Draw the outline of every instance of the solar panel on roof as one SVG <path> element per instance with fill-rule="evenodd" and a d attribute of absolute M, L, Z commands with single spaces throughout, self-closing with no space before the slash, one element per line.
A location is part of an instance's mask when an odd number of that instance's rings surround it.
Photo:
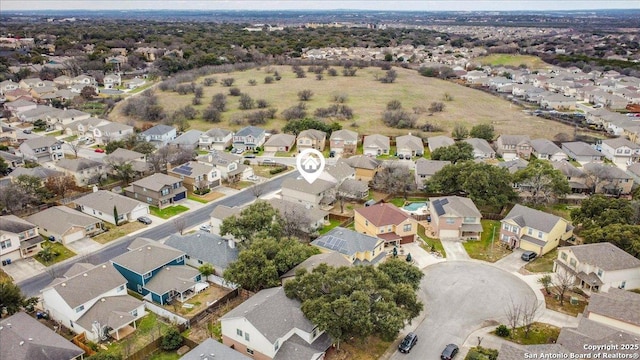
<path fill-rule="evenodd" d="M 187 170 L 179 168 L 174 168 L 173 172 L 183 175 L 191 175 L 192 172 L 189 170 Z"/>

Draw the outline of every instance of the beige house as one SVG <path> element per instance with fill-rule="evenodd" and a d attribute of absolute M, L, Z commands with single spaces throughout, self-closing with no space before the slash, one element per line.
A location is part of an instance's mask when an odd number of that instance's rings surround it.
<path fill-rule="evenodd" d="M 373 157 L 381 155 L 389 155 L 390 147 L 390 137 L 378 134 L 373 134 L 364 137 L 363 144 L 363 151 L 364 155 Z"/>
<path fill-rule="evenodd" d="M 560 240 L 567 240 L 573 236 L 573 226 L 566 220 L 560 217 L 541 211 L 516 204 L 502 221 L 501 219 L 500 240 L 512 248 L 519 248 L 536 252 L 539 256 L 543 255 L 556 248 L 559 244 Z"/>
<path fill-rule="evenodd" d="M 496 151 L 505 161 L 512 160 L 516 158 L 529 159 L 532 152 L 532 148 L 530 138 L 528 135 L 500 135 L 496 141 Z"/>
<path fill-rule="evenodd" d="M 14 215 L 0 216 L 0 258 L 3 267 L 17 260 L 30 257 L 36 255 L 41 249 L 41 243 L 45 241 L 39 234 L 37 225 L 33 224 Z"/>
<path fill-rule="evenodd" d="M 554 272 L 568 272 L 574 276 L 576 285 L 587 291 L 599 292 L 598 291 L 606 292 L 613 288 L 626 289 L 640 288 L 640 260 L 612 244 L 607 242 L 564 247 L 560 247 L 554 265 Z"/>
<path fill-rule="evenodd" d="M 340 154 L 351 155 L 356 153 L 357 146 L 358 140 L 358 133 L 351 130 L 343 129 L 332 132 L 330 139 L 330 150 L 335 154 Z"/>
<path fill-rule="evenodd" d="M 189 192 L 193 193 L 197 192 L 201 194 L 209 189 L 213 189 L 221 185 L 221 176 L 219 171 L 213 166 L 207 164 L 203 164 L 195 161 L 191 161 L 172 168 L 168 170 L 167 174 L 181 180 L 183 185 Z"/>
<path fill-rule="evenodd" d="M 369 235 L 362 234 L 358 232 L 341 227 L 337 227 L 311 242 L 311 245 L 316 246 L 322 253 L 335 252 L 339 253 L 354 265 L 374 265 L 384 260 L 387 254 L 384 250 L 384 240 L 380 238 Z"/>
<path fill-rule="evenodd" d="M 38 226 L 39 233 L 43 236 L 58 241 L 64 245 L 66 245 L 77 240 L 96 235 L 103 231 L 103 222 L 91 216 L 65 206 L 56 206 L 44 210 L 32 215 L 27 218 L 28 221 Z"/>
<path fill-rule="evenodd" d="M 631 193 L 634 181 L 632 176 L 622 170 L 617 166 L 593 162 L 595 163 L 590 163 L 584 164 L 583 168 L 586 176 L 586 184 L 590 187 L 592 191 L 598 194 L 623 195 L 627 195 Z"/>
<path fill-rule="evenodd" d="M 360 208 L 354 210 L 354 218 L 355 230 L 360 233 L 377 236 L 385 241 L 385 245 L 397 245 L 411 243 L 416 239 L 418 224 L 411 216 L 394 205 L 389 203 L 382 203 L 374 205 Z"/>
<path fill-rule="evenodd" d="M 183 180 L 161 173 L 157 173 L 134 182 L 124 190 L 127 197 L 135 199 L 157 207 L 161 209 L 173 205 L 187 197 L 187 190 L 183 185 Z"/>
<path fill-rule="evenodd" d="M 322 131 L 314 129 L 308 129 L 300 132 L 297 138 L 297 145 L 298 153 L 306 149 L 315 149 L 322 152 L 324 150 L 326 142 L 326 133 Z"/>
<path fill-rule="evenodd" d="M 436 237 L 441 239 L 446 238 L 451 238 L 471 240 L 478 240 L 483 230 L 480 222 L 482 215 L 471 199 L 457 196 L 450 196 L 446 197 L 438 197 L 430 198 L 429 205 L 429 210 L 431 217 L 431 225 Z"/>
<path fill-rule="evenodd" d="M 81 158 L 76 158 L 74 159 L 62 158 L 54 165 L 56 169 L 63 172 L 67 175 L 73 176 L 75 180 L 76 185 L 81 186 L 81 187 L 98 183 L 102 178 L 106 177 L 106 166 L 101 162 L 89 159 Z"/>
<path fill-rule="evenodd" d="M 640 333 L 640 302 L 640 294 L 619 289 L 612 289 L 606 293 L 593 293 L 583 315 L 585 318 L 613 328 L 621 330 L 636 335 L 635 343 L 637 344 Z"/>
<path fill-rule="evenodd" d="M 281 192 L 283 200 L 301 204 L 309 208 L 318 207 L 322 204 L 332 204 L 335 200 L 335 190 L 336 182 L 318 179 L 311 184 L 303 179 L 298 179 L 288 178 L 282 184 L 282 188 Z"/>
<path fill-rule="evenodd" d="M 363 155 L 356 155 L 344 160 L 344 162 L 355 170 L 355 179 L 363 181 L 371 181 L 377 173 L 381 168 L 382 161 L 375 159 L 375 158 Z"/>
<path fill-rule="evenodd" d="M 295 135 L 287 134 L 274 134 L 265 142 L 264 147 L 264 152 L 287 152 L 291 151 L 293 147 L 296 142 L 296 138 Z"/>

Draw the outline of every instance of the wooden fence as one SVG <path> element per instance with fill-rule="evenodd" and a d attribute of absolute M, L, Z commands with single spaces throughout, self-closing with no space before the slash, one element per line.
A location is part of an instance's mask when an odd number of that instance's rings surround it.
<path fill-rule="evenodd" d="M 157 351 L 160 347 L 164 336 L 161 336 L 134 353 L 124 359 L 129 360 L 143 360 L 148 359 L 150 355 Z M 192 340 L 183 337 L 183 345 L 185 345 L 192 349 L 198 345 L 197 343 Z"/>
<path fill-rule="evenodd" d="M 224 305 L 229 301 L 239 296 L 239 288 L 236 288 L 219 299 L 209 306 L 193 316 L 188 321 L 189 326 L 193 326 L 193 325 L 198 323 L 208 315 L 214 312 L 219 308 Z"/>
<path fill-rule="evenodd" d="M 85 344 L 86 340 L 86 336 L 84 332 L 82 333 L 77 335 L 72 338 L 72 343 L 79 347 L 83 350 L 85 351 L 86 356 L 90 356 L 95 354 L 96 352 Z"/>

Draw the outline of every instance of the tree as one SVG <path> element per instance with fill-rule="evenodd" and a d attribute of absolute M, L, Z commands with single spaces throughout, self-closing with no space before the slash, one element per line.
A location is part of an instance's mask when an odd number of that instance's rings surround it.
<path fill-rule="evenodd" d="M 156 150 L 156 146 L 150 142 L 146 141 L 140 141 L 134 146 L 132 150 L 135 151 L 148 155 L 152 153 Z"/>
<path fill-rule="evenodd" d="M 391 69 L 386 72 L 384 77 L 382 77 L 379 79 L 381 83 L 394 83 L 397 78 L 397 73 L 395 70 Z"/>
<path fill-rule="evenodd" d="M 408 192 L 415 190 L 415 182 L 409 169 L 403 165 L 395 164 L 390 164 L 377 172 L 372 181 L 371 187 L 376 190 L 390 194 L 402 193 L 406 200 Z"/>
<path fill-rule="evenodd" d="M 378 269 L 390 277 L 393 283 L 404 283 L 410 285 L 414 290 L 418 289 L 422 278 L 424 277 L 424 273 L 417 267 L 406 262 L 396 258 L 397 259 L 390 259 L 378 266 Z"/>
<path fill-rule="evenodd" d="M 298 92 L 298 97 L 300 101 L 309 101 L 313 95 L 313 93 L 312 91 L 308 89 L 305 89 Z"/>
<path fill-rule="evenodd" d="M 282 128 L 282 132 L 297 135 L 304 130 L 310 129 L 314 129 L 326 132 L 330 135 L 334 131 L 342 129 L 342 125 L 336 122 L 331 124 L 327 124 L 321 121 L 312 119 L 302 119 L 298 120 L 291 120 Z"/>
<path fill-rule="evenodd" d="M 81 93 L 80 93 L 83 99 L 87 100 L 91 100 L 92 99 L 98 95 L 96 92 L 95 88 L 92 86 L 86 86 L 81 89 Z"/>
<path fill-rule="evenodd" d="M 480 124 L 472 127 L 469 135 L 473 138 L 478 138 L 483 139 L 490 142 L 494 139 L 495 135 L 495 131 L 493 125 L 487 124 Z"/>
<path fill-rule="evenodd" d="M 2 158 L 0 158 L 0 176 L 4 176 L 8 174 L 9 172 L 9 167 L 5 160 Z"/>
<path fill-rule="evenodd" d="M 538 302 L 537 298 L 534 298 L 522 304 L 521 318 L 522 316 L 522 324 L 525 330 L 524 337 L 528 339 L 532 326 L 539 314 L 540 307 L 543 302 Z"/>
<path fill-rule="evenodd" d="M 85 359 L 88 360 L 122 360 L 123 358 L 121 354 L 115 354 L 103 352 L 99 352 Z"/>
<path fill-rule="evenodd" d="M 120 159 L 113 159 L 111 158 L 107 160 L 107 163 L 111 168 L 114 172 L 116 178 L 122 181 L 124 186 L 128 186 L 129 182 L 133 179 L 136 172 L 134 168 L 133 169 L 133 164 L 129 161 L 124 161 Z"/>
<path fill-rule="evenodd" d="M 110 154 L 114 152 L 116 149 L 121 148 L 127 148 L 127 147 L 124 140 L 112 140 L 107 143 L 104 147 L 106 154 Z"/>
<path fill-rule="evenodd" d="M 538 281 L 537 282 L 543 286 L 547 295 L 550 295 L 551 294 L 550 287 L 552 283 L 552 279 L 551 275 L 547 274 L 538 279 Z"/>
<path fill-rule="evenodd" d="M 473 153 L 473 146 L 466 142 L 457 142 L 452 145 L 443 147 L 439 147 L 432 152 L 431 157 L 434 160 L 449 161 L 455 164 L 462 161 L 472 160 L 474 158 Z"/>
<path fill-rule="evenodd" d="M 240 96 L 239 103 L 239 108 L 242 110 L 247 110 L 252 109 L 255 105 L 255 103 L 253 99 L 247 94 L 243 94 Z"/>
<path fill-rule="evenodd" d="M 217 108 L 213 106 L 210 106 L 204 110 L 202 116 L 204 120 L 208 122 L 217 123 L 221 122 L 222 118 L 222 116 L 221 112 Z"/>
<path fill-rule="evenodd" d="M 172 221 L 177 231 L 182 235 L 187 226 L 186 219 L 184 216 L 181 216 L 174 218 Z"/>
<path fill-rule="evenodd" d="M 6 186 L 0 192 L 0 209 L 6 209 L 8 212 L 13 213 L 24 208 L 28 204 L 32 201 L 32 197 L 24 191 L 22 187 L 15 183 L 11 183 Z"/>
<path fill-rule="evenodd" d="M 60 176 L 55 176 L 46 178 L 44 186 L 50 193 L 60 196 L 63 200 L 68 192 L 76 187 L 75 178 L 71 175 L 62 175 Z"/>
<path fill-rule="evenodd" d="M 429 112 L 433 114 L 433 113 L 440 112 L 444 111 L 445 107 L 444 103 L 440 102 L 432 102 L 429 107 Z"/>
<path fill-rule="evenodd" d="M 635 257 L 640 259 L 640 226 L 621 223 L 614 223 L 603 227 L 595 226 L 581 231 L 581 236 L 585 239 L 585 243 L 609 242 Z"/>
<path fill-rule="evenodd" d="M 311 221 L 307 215 L 307 213 L 302 211 L 297 211 L 292 207 L 290 208 L 285 206 L 285 208 L 280 210 L 280 212 L 282 219 L 282 228 L 283 236 L 290 237 L 297 237 L 301 239 L 306 238 L 312 229 L 308 228 Z"/>
<path fill-rule="evenodd" d="M 400 110 L 402 109 L 402 105 L 400 101 L 398 100 L 392 100 L 387 103 L 386 109 L 390 111 L 396 110 Z"/>
<path fill-rule="evenodd" d="M 521 315 L 522 310 L 520 305 L 515 303 L 512 297 L 510 300 L 504 311 L 506 319 L 507 319 L 507 323 L 510 327 L 512 331 L 516 329 L 520 323 Z"/>
<path fill-rule="evenodd" d="M 162 340 L 161 344 L 161 348 L 166 351 L 172 351 L 178 349 L 182 344 L 184 340 L 178 329 L 174 327 L 170 327 L 167 331 Z"/>
<path fill-rule="evenodd" d="M 113 210 L 113 214 L 116 227 L 117 225 L 118 227 L 119 219 L 119 215 L 117 209 L 117 208 L 114 204 Z"/>
<path fill-rule="evenodd" d="M 199 271 L 205 278 L 211 275 L 215 274 L 215 270 L 213 266 L 211 264 L 207 263 L 205 263 L 198 268 Z"/>
<path fill-rule="evenodd" d="M 12 282 L 8 281 L 0 281 L 0 309 L 4 307 L 9 315 L 11 315 L 19 311 L 23 306 L 25 301 L 25 297 L 18 286 Z"/>
<path fill-rule="evenodd" d="M 553 279 L 552 283 L 557 294 L 559 298 L 561 308 L 564 304 L 564 297 L 566 293 L 569 289 L 575 285 L 575 276 L 568 271 L 557 271 Z"/>
<path fill-rule="evenodd" d="M 79 141 L 75 140 L 77 141 L 68 142 L 66 143 L 69 148 L 73 153 L 76 158 L 78 157 L 78 153 L 81 148 Z"/>
<path fill-rule="evenodd" d="M 43 131 L 46 129 L 47 125 L 46 121 L 42 119 L 37 119 L 33 124 L 35 130 Z"/>
<path fill-rule="evenodd" d="M 31 200 L 40 203 L 50 197 L 50 193 L 43 185 L 41 179 L 35 176 L 27 175 L 20 175 L 16 178 L 15 183 L 24 190 L 25 193 L 29 196 Z"/>
<path fill-rule="evenodd" d="M 221 84 L 226 87 L 230 87 L 234 84 L 235 80 L 234 78 L 224 78 L 221 80 Z"/>
<path fill-rule="evenodd" d="M 233 236 L 237 240 L 245 247 L 249 247 L 255 236 L 266 236 L 278 239 L 282 237 L 282 230 L 281 226 L 282 220 L 280 214 L 268 203 L 264 201 L 257 201 L 240 212 L 239 216 L 232 216 L 223 220 L 220 229 L 220 235 L 223 236 L 228 234 Z"/>
<path fill-rule="evenodd" d="M 467 128 L 464 125 L 460 124 L 456 124 L 452 132 L 452 136 L 456 141 L 461 140 L 466 138 L 469 136 L 469 132 Z"/>
<path fill-rule="evenodd" d="M 635 219 L 635 212 L 629 200 L 606 197 L 603 195 L 594 195 L 582 201 L 581 206 L 572 210 L 571 215 L 574 224 L 583 226 L 581 228 L 588 229 L 594 227 L 604 227 L 613 224 L 630 224 L 631 219 Z"/>
<path fill-rule="evenodd" d="M 527 198 L 534 204 L 547 204 L 567 194 L 571 191 L 567 178 L 558 170 L 553 167 L 549 161 L 533 160 L 528 163 L 526 168 L 518 170 L 514 175 L 514 181 L 519 185 L 522 190 L 527 192 Z"/>

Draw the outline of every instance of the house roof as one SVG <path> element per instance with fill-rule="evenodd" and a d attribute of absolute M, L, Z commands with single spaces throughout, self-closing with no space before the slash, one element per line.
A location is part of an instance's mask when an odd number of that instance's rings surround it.
<path fill-rule="evenodd" d="M 339 185 L 339 191 L 347 193 L 350 195 L 354 195 L 369 191 L 369 183 L 364 181 L 352 179 L 346 179 Z"/>
<path fill-rule="evenodd" d="M 170 186 L 175 183 L 180 182 L 180 180 L 172 176 L 160 173 L 156 173 L 136 181 L 131 184 L 134 185 L 149 189 L 153 191 L 159 191 L 166 186 Z"/>
<path fill-rule="evenodd" d="M 5 215 L 0 217 L 0 232 L 3 232 L 16 234 L 24 232 L 33 229 L 37 227 L 36 225 L 26 220 L 24 220 L 14 215 Z"/>
<path fill-rule="evenodd" d="M 548 233 L 554 228 L 559 221 L 564 220 L 558 216 L 517 204 L 516 204 L 502 221 L 513 221 L 521 227 L 530 227 L 530 228 Z"/>
<path fill-rule="evenodd" d="M 102 221 L 81 212 L 65 206 L 56 206 L 44 210 L 27 217 L 27 220 L 43 229 L 47 229 L 48 232 L 53 232 L 59 234 L 63 234 L 73 227 L 80 227 L 84 228 Z"/>
<path fill-rule="evenodd" d="M 201 136 L 203 132 L 199 130 L 192 129 L 185 132 L 170 142 L 170 144 L 188 146 L 192 146 L 197 145 Z"/>
<path fill-rule="evenodd" d="M 530 142 L 530 138 L 529 135 L 510 135 L 502 134 L 504 135 L 500 135 L 501 143 L 504 145 L 517 145 L 523 142 Z"/>
<path fill-rule="evenodd" d="M 83 158 L 79 158 L 73 159 L 63 158 L 56 163 L 56 167 L 58 167 L 72 172 L 76 172 L 88 169 L 99 167 L 105 165 L 102 163 L 94 160 Z"/>
<path fill-rule="evenodd" d="M 18 99 L 18 100 L 4 104 L 8 107 L 17 108 L 15 107 L 32 106 L 37 104 L 35 102 L 23 99 Z"/>
<path fill-rule="evenodd" d="M 107 124 L 96 127 L 99 129 L 103 132 L 106 133 L 112 133 L 120 131 L 126 131 L 131 130 L 134 128 L 132 126 L 125 124 L 114 122 L 112 122 Z"/>
<path fill-rule="evenodd" d="M 584 176 L 584 172 L 569 162 L 567 161 L 555 161 L 550 164 L 556 169 L 562 172 L 563 175 L 570 177 L 580 177 Z"/>
<path fill-rule="evenodd" d="M 629 291 L 615 288 L 610 288 L 608 292 L 593 293 L 586 309 L 586 314 L 591 312 L 621 321 L 626 323 L 630 323 L 636 326 L 640 326 L 640 301 L 640 295 Z"/>
<path fill-rule="evenodd" d="M 335 186 L 334 182 L 321 179 L 318 179 L 311 184 L 303 179 L 299 179 L 287 178 L 282 184 L 282 189 L 289 189 L 301 192 L 313 194 L 317 195 Z"/>
<path fill-rule="evenodd" d="M 323 264 L 333 267 L 352 266 L 351 262 L 347 260 L 344 256 L 336 252 L 329 252 L 315 255 L 310 257 L 287 272 L 280 277 L 281 279 L 295 276 L 297 270 L 303 268 L 307 270 L 307 272 L 312 272 L 318 265 Z"/>
<path fill-rule="evenodd" d="M 182 360 L 215 360 L 219 359 L 232 360 L 251 360 L 253 359 L 211 338 L 208 338 L 180 358 Z"/>
<path fill-rule="evenodd" d="M 174 174 L 181 175 L 186 177 L 195 178 L 199 176 L 205 175 L 210 173 L 214 168 L 210 165 L 199 163 L 195 161 L 190 161 L 183 164 L 172 168 L 169 172 Z M 174 180 L 175 183 L 175 177 Z"/>
<path fill-rule="evenodd" d="M 289 147 L 293 145 L 296 139 L 295 135 L 289 134 L 274 134 L 265 142 L 264 146 L 289 146 Z"/>
<path fill-rule="evenodd" d="M 371 206 L 359 208 L 354 210 L 354 211 L 364 217 L 367 221 L 375 226 L 397 225 L 410 218 L 409 214 L 401 210 L 394 205 L 389 203 L 380 203 Z"/>
<path fill-rule="evenodd" d="M 312 208 L 308 209 L 302 204 L 283 200 L 278 198 L 271 198 L 266 201 L 274 208 L 279 211 L 281 215 L 285 216 L 288 212 L 297 213 L 303 213 L 307 217 L 309 221 L 315 223 L 315 222 L 325 218 L 329 213 L 317 208 Z"/>
<path fill-rule="evenodd" d="M 562 149 L 550 140 L 541 138 L 542 139 L 535 139 L 530 142 L 534 151 L 540 154 L 551 154 L 562 153 Z"/>
<path fill-rule="evenodd" d="M 18 167 L 13 170 L 8 176 L 12 178 L 16 178 L 21 175 L 25 175 L 37 177 L 43 180 L 49 177 L 63 176 L 63 172 L 39 166 L 34 168 L 30 168 Z"/>
<path fill-rule="evenodd" d="M 430 203 L 436 211 L 437 216 L 441 216 L 445 214 L 461 217 L 481 217 L 481 214 L 471 199 L 457 196 L 449 196 L 447 197 L 438 197 L 430 198 Z"/>
<path fill-rule="evenodd" d="M 617 137 L 619 138 L 615 138 L 602 140 L 602 144 L 605 144 L 615 149 L 625 146 L 630 148 L 631 149 L 640 149 L 640 145 L 637 144 L 627 139 L 622 137 Z"/>
<path fill-rule="evenodd" d="M 281 338 L 295 328 L 311 333 L 315 325 L 305 317 L 300 308 L 300 302 L 294 299 L 288 298 L 285 294 L 283 287 L 277 287 L 262 290 L 220 318 L 222 321 L 239 318 L 244 318 L 250 323 L 264 336 L 272 343 Z"/>
<path fill-rule="evenodd" d="M 337 227 L 311 242 L 310 244 L 343 254 L 348 256 L 352 256 L 359 252 L 373 251 L 382 240 L 376 237 L 363 234 L 341 227 Z"/>
<path fill-rule="evenodd" d="M 84 351 L 46 326 L 25 313 L 19 312 L 0 321 L 0 345 L 0 358 L 4 359 L 21 360 L 71 360 L 85 353 Z"/>
<path fill-rule="evenodd" d="M 235 136 L 245 137 L 250 135 L 254 137 L 255 138 L 257 138 L 261 136 L 265 133 L 265 130 L 261 128 L 253 126 L 248 126 L 244 128 L 235 133 Z"/>
<path fill-rule="evenodd" d="M 398 149 L 406 148 L 420 152 L 424 152 L 424 145 L 422 139 L 413 135 L 410 134 L 396 137 L 396 145 Z"/>
<path fill-rule="evenodd" d="M 213 128 L 204 133 L 203 135 L 206 135 L 210 137 L 221 137 L 223 138 L 232 133 L 232 131 L 226 129 L 218 128 Z"/>
<path fill-rule="evenodd" d="M 148 206 L 140 201 L 126 197 L 110 191 L 104 190 L 98 190 L 98 191 L 91 193 L 74 200 L 74 204 L 88 207 L 102 212 L 108 214 L 112 214 L 115 206 L 119 214 L 128 214 L 137 207 L 141 205 Z"/>
<path fill-rule="evenodd" d="M 381 161 L 371 157 L 363 155 L 357 155 L 348 158 L 343 161 L 353 168 L 365 169 L 369 170 L 373 170 L 381 166 Z"/>
<path fill-rule="evenodd" d="M 42 137 L 37 137 L 25 140 L 23 143 L 23 145 L 27 146 L 32 149 L 42 148 L 45 147 L 49 147 L 59 142 L 55 137 L 49 136 L 40 136 Z"/>
<path fill-rule="evenodd" d="M 304 130 L 299 133 L 298 138 L 304 138 L 302 137 L 310 138 L 316 140 L 321 140 L 326 139 L 326 133 L 322 131 L 314 129 L 306 129 L 308 130 Z"/>
<path fill-rule="evenodd" d="M 574 154 L 578 156 L 602 156 L 602 153 L 596 150 L 589 145 L 583 142 L 566 142 L 562 144 L 563 149 L 566 149 Z"/>
<path fill-rule="evenodd" d="M 164 266 L 176 259 L 184 255 L 184 252 L 173 248 L 149 241 L 145 244 L 136 248 L 132 248 L 131 250 L 112 259 L 111 262 L 118 264 L 141 275 Z"/>
<path fill-rule="evenodd" d="M 421 175 L 429 176 L 433 175 L 439 171 L 447 165 L 451 165 L 451 161 L 429 160 L 423 158 L 419 158 L 416 162 L 415 170 L 416 174 Z"/>
<path fill-rule="evenodd" d="M 141 153 L 123 148 L 118 148 L 110 154 L 106 155 L 105 158 L 106 160 L 123 161 L 130 161 L 144 159 L 145 155 Z"/>
<path fill-rule="evenodd" d="M 158 124 L 146 130 L 141 133 L 143 135 L 162 135 L 170 133 L 171 131 L 175 131 L 175 128 L 171 126 L 163 124 Z"/>
<path fill-rule="evenodd" d="M 148 290 L 156 294 L 162 295 L 172 290 L 183 292 L 192 287 L 195 283 L 194 278 L 201 273 L 196 269 L 192 267 L 183 265 L 176 266 L 166 266 L 152 277 L 144 286 Z"/>
<path fill-rule="evenodd" d="M 326 166 L 324 172 L 331 176 L 335 181 L 339 182 L 347 178 L 355 176 L 355 172 L 354 168 L 350 166 L 348 162 L 342 160 L 338 160 L 337 164 Z M 321 174 L 320 179 L 331 180 L 331 179 L 324 178 Z"/>
<path fill-rule="evenodd" d="M 583 165 L 586 172 L 597 174 L 599 178 L 614 179 L 631 179 L 632 177 L 624 171 L 618 167 L 614 165 L 610 165 L 599 163 L 595 163 L 591 162 Z"/>
<path fill-rule="evenodd" d="M 378 134 L 372 134 L 365 137 L 363 141 L 363 148 L 371 148 L 390 149 L 390 137 Z"/>
<path fill-rule="evenodd" d="M 324 353 L 331 346 L 333 342 L 327 333 L 324 333 L 317 338 L 310 344 L 295 333 L 285 341 L 280 347 L 280 348 L 272 360 L 288 360 L 311 359 L 323 358 L 317 355 Z"/>
<path fill-rule="evenodd" d="M 74 269 L 69 275 L 65 274 L 61 280 L 52 284 L 53 289 L 57 292 L 72 309 L 102 295 L 118 287 L 127 283 L 127 279 L 122 276 L 110 263 L 103 263 L 103 264 L 95 266 L 88 270 L 76 273 L 79 268 Z"/>
<path fill-rule="evenodd" d="M 184 235 L 174 234 L 169 237 L 164 243 L 166 245 L 181 251 L 192 258 L 195 258 L 211 264 L 218 270 L 223 270 L 227 268 L 229 264 L 237 260 L 239 252 L 237 248 L 231 248 L 229 245 L 230 240 L 224 238 L 218 235 L 201 231 Z"/>
<path fill-rule="evenodd" d="M 455 140 L 447 136 L 435 136 L 433 137 L 429 137 L 427 140 L 429 148 L 432 151 L 438 148 L 450 146 L 455 144 Z"/>
<path fill-rule="evenodd" d="M 106 120 L 93 117 L 89 117 L 89 118 L 74 121 L 66 125 L 62 125 L 65 129 L 70 128 L 74 130 L 77 130 L 79 125 L 88 126 L 97 126 L 104 123 L 105 124 L 109 122 Z"/>
<path fill-rule="evenodd" d="M 213 210 L 210 215 L 210 217 L 217 219 L 223 220 L 230 216 L 239 215 L 242 210 L 242 208 L 238 207 L 231 207 L 224 205 L 217 205 Z"/>
<path fill-rule="evenodd" d="M 520 158 L 516 158 L 516 159 L 504 162 L 499 162 L 497 165 L 498 167 L 505 168 L 511 173 L 515 173 L 518 170 L 526 168 L 529 162 L 525 160 Z"/>
<path fill-rule="evenodd" d="M 612 271 L 628 269 L 636 269 L 640 270 L 640 260 L 612 244 L 608 242 L 594 243 L 559 248 L 571 251 L 580 263 L 583 263 L 598 267 L 606 271 Z"/>
<path fill-rule="evenodd" d="M 76 321 L 81 326 L 85 329 L 91 329 L 95 321 L 102 326 L 107 326 L 113 329 L 118 329 L 129 324 L 137 318 L 130 313 L 134 310 L 137 309 L 145 303 L 129 295 L 122 295 L 118 296 L 112 296 L 104 297 L 99 300 Z"/>
<path fill-rule="evenodd" d="M 495 153 L 495 152 L 491 146 L 487 141 L 488 140 L 477 138 L 471 138 L 463 140 L 463 141 L 470 144 L 474 149 L 483 153 L 488 154 Z"/>
<path fill-rule="evenodd" d="M 330 140 L 336 140 L 353 141 L 357 141 L 358 139 L 358 133 L 354 131 L 346 129 L 341 129 L 343 130 L 338 130 L 331 133 Z"/>

